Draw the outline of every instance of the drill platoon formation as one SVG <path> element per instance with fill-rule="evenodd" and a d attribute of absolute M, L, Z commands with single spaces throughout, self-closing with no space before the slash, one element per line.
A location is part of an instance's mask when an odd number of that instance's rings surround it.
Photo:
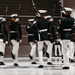
<path fill-rule="evenodd" d="M 70 16 L 72 11 L 73 11 L 73 9 L 66 7 L 63 8 L 65 9 L 61 12 L 62 14 L 62 16 L 60 20 L 59 21 L 59 25 L 56 30 L 55 32 L 53 24 L 54 21 L 53 16 L 49 15 L 46 15 L 47 11 L 48 10 L 35 10 L 37 11 L 36 16 L 36 18 L 28 19 L 28 24 L 26 26 L 26 30 L 28 33 L 28 41 L 31 47 L 30 54 L 29 52 L 29 57 L 31 60 L 31 64 L 37 64 L 36 59 L 36 53 L 38 54 L 38 58 L 39 64 L 38 68 L 42 68 L 44 67 L 43 60 L 43 55 L 46 54 L 47 60 L 47 65 L 53 65 L 52 60 L 52 56 L 53 46 L 55 50 L 55 56 L 57 56 L 58 55 L 57 51 L 58 49 L 59 55 L 59 56 L 62 56 L 63 60 L 62 58 L 63 65 L 62 69 L 69 69 L 69 61 L 74 62 L 74 58 L 75 36 L 75 31 L 74 18 L 73 18 Z M 8 26 L 10 35 L 10 40 L 13 46 L 11 54 L 12 58 L 14 62 L 14 66 L 19 66 L 18 61 L 18 55 L 19 45 L 22 41 L 22 34 L 21 25 L 19 21 L 19 14 L 12 14 L 11 17 L 11 21 Z M 7 43 L 8 45 L 8 32 L 6 26 L 7 26 L 6 23 L 6 17 L 0 17 L 0 65 L 5 65 L 4 61 L 5 47 Z M 45 48 L 44 44 L 46 44 L 47 48 L 47 50 L 45 50 Z M 35 8 L 35 4 L 33 3 L 34 8 Z M 37 49 L 37 53 L 36 51 Z"/>

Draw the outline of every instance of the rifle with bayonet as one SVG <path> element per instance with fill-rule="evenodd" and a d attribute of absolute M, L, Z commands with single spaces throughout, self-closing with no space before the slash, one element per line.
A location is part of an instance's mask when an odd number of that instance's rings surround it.
<path fill-rule="evenodd" d="M 38 13 L 38 9 L 35 4 L 34 0 L 32 0 L 32 4 L 35 11 L 35 15 L 37 16 L 41 16 L 39 12 Z"/>

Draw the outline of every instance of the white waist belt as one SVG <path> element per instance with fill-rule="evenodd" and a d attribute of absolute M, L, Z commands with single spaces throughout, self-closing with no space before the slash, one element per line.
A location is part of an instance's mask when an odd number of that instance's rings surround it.
<path fill-rule="evenodd" d="M 71 31 L 71 29 L 63 29 L 63 31 Z"/>
<path fill-rule="evenodd" d="M 48 30 L 46 29 L 42 29 L 44 30 L 39 30 L 39 32 L 44 32 Z"/>
<path fill-rule="evenodd" d="M 28 36 L 33 36 L 33 34 L 28 34 Z"/>
<path fill-rule="evenodd" d="M 15 31 L 11 31 L 11 33 L 17 33 Z"/>

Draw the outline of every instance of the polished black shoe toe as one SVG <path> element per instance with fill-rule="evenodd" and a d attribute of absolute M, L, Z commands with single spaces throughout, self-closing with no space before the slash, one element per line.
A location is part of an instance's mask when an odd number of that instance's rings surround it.
<path fill-rule="evenodd" d="M 41 66 L 38 66 L 38 68 L 43 68 L 43 65 L 39 65 Z"/>
<path fill-rule="evenodd" d="M 32 62 L 31 64 L 38 64 L 36 62 Z"/>
<path fill-rule="evenodd" d="M 47 51 L 46 54 L 47 58 L 49 58 L 49 53 Z"/>
<path fill-rule="evenodd" d="M 33 57 L 30 55 L 29 56 L 29 57 L 32 61 Z"/>
<path fill-rule="evenodd" d="M 5 65 L 5 63 L 4 62 L 0 62 L 0 65 Z"/>
<path fill-rule="evenodd" d="M 47 65 L 54 65 L 50 62 L 47 62 Z"/>
<path fill-rule="evenodd" d="M 14 66 L 20 66 L 16 63 L 14 63 Z"/>
<path fill-rule="evenodd" d="M 70 68 L 66 66 L 61 69 L 68 69 Z"/>

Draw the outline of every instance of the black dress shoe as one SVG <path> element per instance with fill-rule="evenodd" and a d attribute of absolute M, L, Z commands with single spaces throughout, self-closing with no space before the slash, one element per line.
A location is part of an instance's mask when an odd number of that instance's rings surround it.
<path fill-rule="evenodd" d="M 71 59 L 69 59 L 71 63 L 75 63 L 75 61 Z"/>
<path fill-rule="evenodd" d="M 14 63 L 14 66 L 20 66 L 16 63 Z"/>
<path fill-rule="evenodd" d="M 11 55 L 14 60 L 15 58 L 15 56 L 12 52 Z"/>
<path fill-rule="evenodd" d="M 30 55 L 29 56 L 29 57 L 32 61 L 33 57 Z"/>
<path fill-rule="evenodd" d="M 47 65 L 54 65 L 50 62 L 47 62 Z"/>
<path fill-rule="evenodd" d="M 41 66 L 38 66 L 38 68 L 43 68 L 43 65 L 39 65 Z"/>
<path fill-rule="evenodd" d="M 32 62 L 31 64 L 38 64 L 36 62 Z"/>
<path fill-rule="evenodd" d="M 64 61 L 61 62 L 64 63 Z"/>
<path fill-rule="evenodd" d="M 45 49 L 44 47 L 42 50 L 43 51 L 43 55 L 44 55 L 46 50 Z"/>
<path fill-rule="evenodd" d="M 49 53 L 47 51 L 46 54 L 47 58 L 49 58 Z"/>
<path fill-rule="evenodd" d="M 61 69 L 69 69 L 69 67 L 67 66 L 65 66 Z"/>
<path fill-rule="evenodd" d="M 5 63 L 4 62 L 0 62 L 0 65 L 5 65 Z"/>
<path fill-rule="evenodd" d="M 69 61 L 73 60 L 69 58 Z"/>

